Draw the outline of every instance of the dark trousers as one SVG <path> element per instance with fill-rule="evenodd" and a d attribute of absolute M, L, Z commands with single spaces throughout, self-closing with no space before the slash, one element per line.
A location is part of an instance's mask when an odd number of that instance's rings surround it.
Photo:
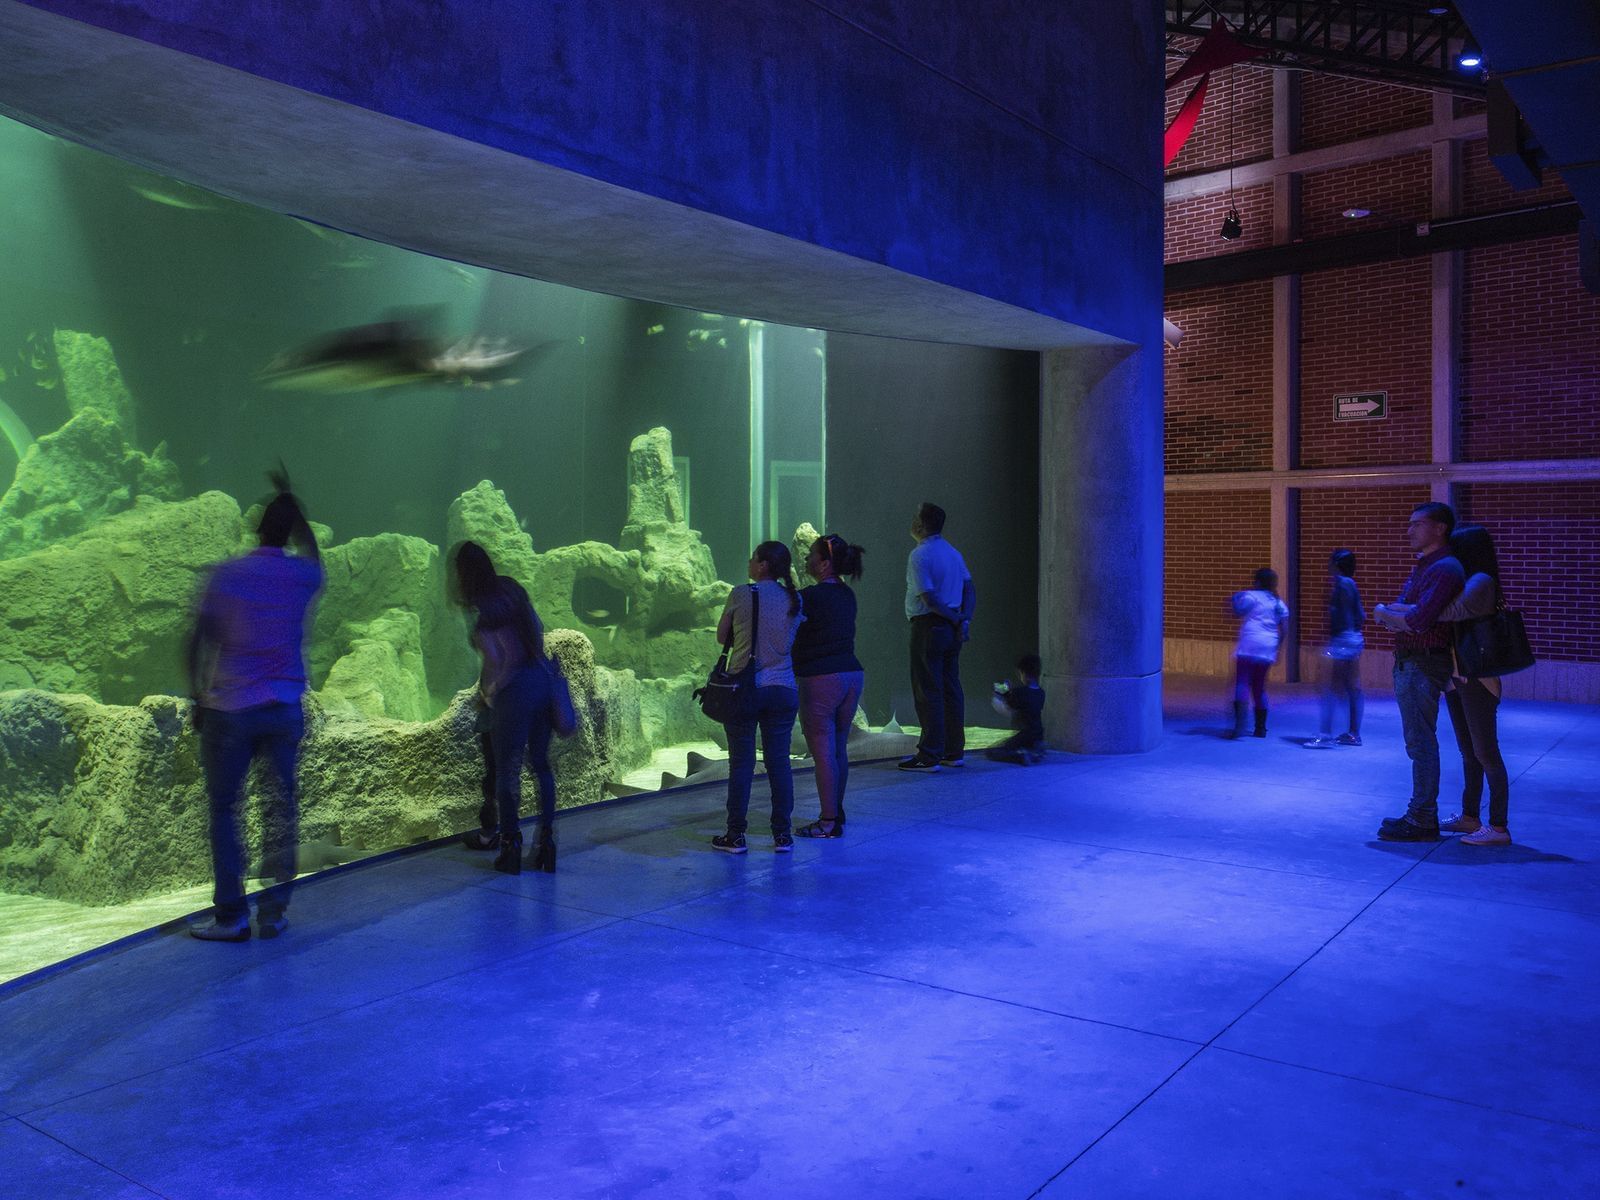
<path fill-rule="evenodd" d="M 1268 661 L 1244 657 L 1235 657 L 1236 665 L 1234 699 L 1242 704 L 1249 697 L 1256 709 L 1266 709 L 1265 683 L 1272 664 Z"/>
<path fill-rule="evenodd" d="M 1490 793 L 1489 824 L 1504 828 L 1507 824 L 1509 783 L 1507 772 L 1498 743 L 1497 714 L 1499 699 L 1480 680 L 1457 681 L 1454 689 L 1444 695 L 1463 763 L 1464 783 L 1461 808 L 1465 816 L 1480 818 L 1483 787 L 1487 777 Z"/>
<path fill-rule="evenodd" d="M 748 810 L 753 781 L 757 730 L 761 736 L 762 754 L 772 798 L 771 827 L 774 834 L 790 832 L 793 803 L 793 784 L 790 757 L 793 730 L 798 712 L 798 691 L 787 687 L 761 687 L 756 689 L 756 716 L 753 721 L 726 724 L 729 754 L 729 783 L 727 805 L 727 831 L 740 835 L 747 830 Z"/>
<path fill-rule="evenodd" d="M 304 733 L 303 715 L 300 703 L 277 703 L 234 712 L 204 709 L 200 727 L 201 758 L 210 805 L 210 834 L 214 879 L 214 914 L 219 923 L 234 923 L 249 916 L 244 890 L 244 866 L 238 819 L 239 802 L 246 774 L 257 753 L 264 757 L 275 785 L 268 793 L 262 812 L 262 876 L 275 882 L 257 896 L 258 916 L 269 921 L 283 914 L 288 905 L 297 868 L 298 824 L 297 768 L 299 744 Z"/>
<path fill-rule="evenodd" d="M 541 829 L 549 829 L 553 823 L 556 801 L 555 779 L 549 762 L 551 682 L 543 666 L 528 666 L 516 671 L 495 696 L 490 712 L 490 729 L 487 736 L 494 767 L 494 791 L 499 830 L 503 836 L 516 836 L 519 830 L 522 767 L 525 755 L 538 783 Z"/>
<path fill-rule="evenodd" d="M 958 629 L 942 618 L 930 615 L 913 618 L 911 622 L 910 651 L 910 670 L 914 701 L 921 729 L 918 749 L 922 754 L 937 758 L 958 758 L 964 755 L 964 697 L 959 676 L 959 658 L 962 644 Z"/>
<path fill-rule="evenodd" d="M 1412 793 L 1406 814 L 1415 823 L 1426 827 L 1436 825 L 1438 820 L 1437 804 L 1440 776 L 1438 744 L 1436 731 L 1439 700 L 1450 677 L 1451 657 L 1446 652 L 1396 658 L 1393 673 L 1395 698 L 1401 716 L 1405 747 L 1412 764 Z"/>

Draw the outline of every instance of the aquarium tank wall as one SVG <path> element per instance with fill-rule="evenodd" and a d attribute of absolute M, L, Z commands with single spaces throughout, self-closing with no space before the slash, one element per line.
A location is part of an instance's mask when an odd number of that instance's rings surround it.
<path fill-rule="evenodd" d="M 249 547 L 268 469 L 282 461 L 318 530 L 328 574 L 307 643 L 311 678 L 302 769 L 303 871 L 473 827 L 481 772 L 470 701 L 476 661 L 443 585 L 447 547 L 470 536 L 528 588 L 575 691 L 581 730 L 557 750 L 562 807 L 655 789 L 690 775 L 689 750 L 714 757 L 722 732 L 699 714 L 690 695 L 716 656 L 715 622 L 755 543 L 771 537 L 804 549 L 818 532 L 835 531 L 867 548 L 857 647 L 867 669 L 860 756 L 883 756 L 903 746 L 896 729 L 914 724 L 902 606 L 909 523 L 919 501 L 939 502 L 976 578 L 980 609 L 963 663 L 973 727 L 1000 725 L 984 697 L 1020 653 L 1037 648 L 1037 355 L 850 336 L 597 294 L 419 255 L 223 198 L 10 122 L 0 120 L 0 253 L 8 283 L 0 298 L 0 978 L 205 902 L 209 881 L 205 804 L 180 657 L 196 591 L 209 565 Z M 384 323 L 426 331 L 437 340 L 425 366 L 319 359 L 331 332 Z"/>

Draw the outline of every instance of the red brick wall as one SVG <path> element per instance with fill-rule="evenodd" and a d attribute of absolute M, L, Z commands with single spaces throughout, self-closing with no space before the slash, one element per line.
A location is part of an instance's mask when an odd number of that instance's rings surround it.
<path fill-rule="evenodd" d="M 1425 220 L 1431 215 L 1431 154 L 1427 151 L 1331 169 L 1302 176 L 1300 235 L 1306 238 L 1325 238 Z M 1368 208 L 1374 215 L 1360 219 L 1348 219 L 1341 214 L 1348 207 Z"/>
<path fill-rule="evenodd" d="M 1335 145 L 1376 135 L 1430 124 L 1432 119 L 1432 98 L 1430 93 L 1308 72 L 1303 77 L 1301 97 L 1301 134 L 1298 148 L 1306 150 Z"/>
<path fill-rule="evenodd" d="M 1169 263 L 1267 247 L 1272 244 L 1272 184 L 1236 189 L 1233 200 L 1241 218 L 1242 235 L 1231 241 L 1220 239 L 1219 229 L 1229 207 L 1229 195 L 1225 191 L 1177 200 L 1166 206 L 1164 231 L 1165 261 Z"/>
<path fill-rule="evenodd" d="M 1238 629 L 1227 609 L 1228 596 L 1249 585 L 1255 568 L 1270 565 L 1270 495 L 1265 491 L 1166 494 L 1165 568 L 1165 633 L 1167 637 L 1233 641 Z"/>
<path fill-rule="evenodd" d="M 1232 93 L 1234 164 L 1270 159 L 1272 152 L 1272 102 L 1273 86 L 1271 70 L 1245 64 L 1213 73 L 1201 116 L 1188 142 L 1168 169 L 1168 175 L 1190 174 L 1228 165 L 1229 160 L 1229 132 L 1230 88 Z M 1187 80 L 1166 92 L 1165 125 L 1170 123 L 1198 80 Z M 1183 61 L 1183 56 L 1167 58 L 1167 76 L 1171 75 Z"/>
<path fill-rule="evenodd" d="M 1413 564 L 1406 538 L 1406 526 L 1411 510 L 1430 499 L 1427 487 L 1400 486 L 1354 489 L 1304 490 L 1301 494 L 1301 526 L 1298 594 L 1288 601 L 1298 607 L 1302 645 L 1320 647 L 1326 636 L 1327 561 L 1334 548 L 1350 548 L 1357 557 L 1356 581 L 1369 617 L 1376 603 L 1396 600 Z M 1369 651 L 1392 652 L 1392 634 L 1370 619 L 1363 631 Z"/>
<path fill-rule="evenodd" d="M 1270 469 L 1272 446 L 1272 333 L 1273 287 L 1270 280 L 1170 293 L 1166 300 L 1167 316 L 1186 334 L 1179 348 L 1166 353 L 1165 457 L 1167 473 Z"/>
<path fill-rule="evenodd" d="M 1469 215 L 1513 209 L 1570 200 L 1571 193 L 1559 176 L 1548 171 L 1541 186 L 1520 191 L 1513 190 L 1488 157 L 1486 140 L 1481 139 L 1462 144 L 1460 177 L 1462 212 Z"/>
<path fill-rule="evenodd" d="M 1600 297 L 1585 290 L 1578 278 L 1576 237 L 1564 236 L 1473 250 L 1466 253 L 1460 393 L 1460 454 L 1467 462 L 1600 456 Z"/>
<path fill-rule="evenodd" d="M 1302 282 L 1301 437 L 1300 466 L 1315 467 L 1426 462 L 1431 459 L 1431 389 L 1432 268 L 1428 259 L 1413 259 L 1306 275 Z M 1380 390 L 1389 392 L 1389 417 L 1377 421 L 1335 422 L 1332 399 L 1336 394 Z"/>
<path fill-rule="evenodd" d="M 1510 605 L 1523 611 L 1535 655 L 1543 660 L 1600 661 L 1600 483 L 1539 483 L 1475 484 L 1461 489 L 1460 509 L 1465 518 L 1488 528 L 1495 540 L 1503 587 Z"/>

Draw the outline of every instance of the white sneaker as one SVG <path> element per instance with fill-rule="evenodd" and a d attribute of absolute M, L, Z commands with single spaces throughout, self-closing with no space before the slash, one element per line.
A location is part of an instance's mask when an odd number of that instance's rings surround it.
<path fill-rule="evenodd" d="M 1304 748 L 1311 749 L 1330 749 L 1335 747 L 1337 743 L 1331 735 L 1320 734 L 1309 739 L 1303 743 Z"/>
<path fill-rule="evenodd" d="M 1512 841 L 1507 828 L 1485 824 L 1475 832 L 1468 834 L 1460 839 L 1461 843 L 1478 846 L 1501 845 L 1510 845 Z"/>
<path fill-rule="evenodd" d="M 1440 824 L 1440 832 L 1472 834 L 1477 832 L 1483 827 L 1479 819 L 1462 814 L 1458 814 Z"/>

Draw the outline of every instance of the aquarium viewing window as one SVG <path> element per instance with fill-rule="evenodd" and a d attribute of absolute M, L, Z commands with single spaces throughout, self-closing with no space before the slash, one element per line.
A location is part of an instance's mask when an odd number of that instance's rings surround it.
<path fill-rule="evenodd" d="M 828 337 L 822 332 L 602 295 L 415 254 L 202 191 L 8 121 L 0 121 L 0 245 L 9 281 L 0 303 L 0 979 L 205 903 L 209 874 L 204 797 L 180 659 L 195 594 L 210 566 L 250 545 L 267 469 L 282 460 L 317 529 L 328 577 L 308 637 L 308 731 L 302 754 L 302 871 L 465 830 L 475 823 L 482 764 L 472 726 L 473 653 L 443 584 L 447 547 L 470 536 L 527 587 L 576 692 L 583 721 L 556 761 L 562 807 L 648 790 L 690 777 L 690 753 L 718 757 L 720 736 L 691 700 L 716 653 L 715 623 L 757 540 L 794 541 L 797 561 L 827 521 Z M 348 351 L 378 327 L 418 331 L 364 357 Z M 869 618 L 900 637 L 898 600 L 888 593 Z"/>

